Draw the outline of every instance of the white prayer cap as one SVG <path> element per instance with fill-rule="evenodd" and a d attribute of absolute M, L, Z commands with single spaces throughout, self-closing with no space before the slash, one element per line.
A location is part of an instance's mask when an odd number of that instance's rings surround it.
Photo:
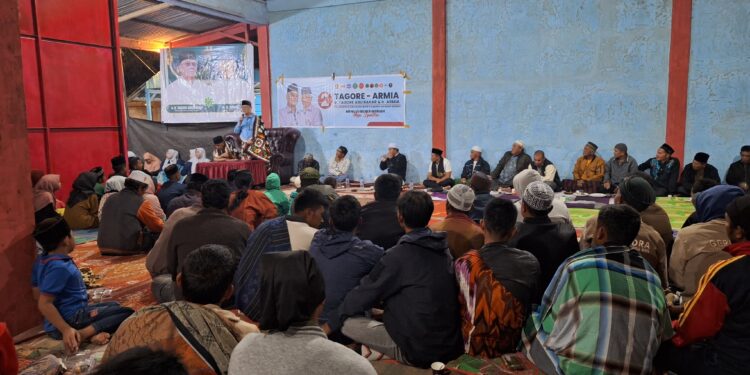
<path fill-rule="evenodd" d="M 541 175 L 537 171 L 533 169 L 525 169 L 517 174 L 513 179 L 513 187 L 517 194 L 521 195 L 526 190 L 527 186 L 536 181 L 541 181 L 542 179 Z"/>
<path fill-rule="evenodd" d="M 523 148 L 525 147 L 525 143 L 521 140 L 517 140 L 513 143 L 517 145 L 518 145 Z"/>
<path fill-rule="evenodd" d="M 529 207 L 538 211 L 545 211 L 551 208 L 553 203 L 554 195 L 552 188 L 542 181 L 536 181 L 529 184 L 523 193 L 522 198 L 523 202 Z"/>
<path fill-rule="evenodd" d="M 129 159 L 129 157 L 135 157 L 137 156 L 134 152 L 130 151 L 129 150 L 127 154 Z"/>
<path fill-rule="evenodd" d="M 471 151 L 479 152 L 480 153 L 482 152 L 482 148 L 479 146 L 476 145 L 471 148 Z"/>
<path fill-rule="evenodd" d="M 399 148 L 397 144 L 395 143 L 389 143 L 388 146 L 389 149 L 397 149 Z"/>
<path fill-rule="evenodd" d="M 467 185 L 459 184 L 450 189 L 447 194 L 447 199 L 449 204 L 454 208 L 461 211 L 469 211 L 474 203 L 475 198 L 475 194 L 473 190 Z"/>

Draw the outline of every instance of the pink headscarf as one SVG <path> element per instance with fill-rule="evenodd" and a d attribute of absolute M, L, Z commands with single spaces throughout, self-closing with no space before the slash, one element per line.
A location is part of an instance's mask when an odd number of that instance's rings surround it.
<path fill-rule="evenodd" d="M 33 202 L 34 210 L 37 211 L 50 204 L 56 205 L 55 192 L 61 188 L 60 175 L 43 175 L 34 186 L 33 193 Z"/>

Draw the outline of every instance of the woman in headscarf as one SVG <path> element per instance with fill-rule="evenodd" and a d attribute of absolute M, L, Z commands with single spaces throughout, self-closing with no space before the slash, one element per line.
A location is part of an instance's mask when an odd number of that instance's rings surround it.
<path fill-rule="evenodd" d="M 237 172 L 233 181 L 236 190 L 230 197 L 228 209 L 230 215 L 245 222 L 251 231 L 268 219 L 275 218 L 278 214 L 276 206 L 263 192 L 256 190 L 252 190 L 253 177 L 249 171 L 241 170 Z"/>
<path fill-rule="evenodd" d="M 196 168 L 197 164 L 201 163 L 210 162 L 211 160 L 207 158 L 206 157 L 206 152 L 204 148 L 199 147 L 195 149 L 194 153 L 194 157 L 191 161 L 191 174 L 196 173 Z"/>
<path fill-rule="evenodd" d="M 153 180 L 149 175 L 144 172 L 140 171 L 135 171 L 130 174 L 129 178 L 137 180 L 147 184 L 148 186 L 144 195 L 143 196 L 144 200 L 148 202 L 152 205 L 155 212 L 163 221 L 166 220 L 166 216 L 159 202 L 158 198 L 155 194 L 156 190 Z"/>
<path fill-rule="evenodd" d="M 98 177 L 95 173 L 89 172 L 84 172 L 77 177 L 73 184 L 73 189 L 66 204 L 64 215 L 65 220 L 72 230 L 97 228 L 99 224 L 98 210 L 99 206 L 99 200 L 94 190 Z"/>
<path fill-rule="evenodd" d="M 162 171 L 168 166 L 173 164 L 177 165 L 180 169 L 183 175 L 187 174 L 183 169 L 185 162 L 179 158 L 179 152 L 174 149 L 168 149 L 165 155 L 165 159 L 162 165 L 161 169 Z"/>
<path fill-rule="evenodd" d="M 289 251 L 264 254 L 261 259 L 260 301 L 262 312 L 259 324 L 261 330 L 268 333 L 252 333 L 247 336 L 237 345 L 232 354 L 229 365 L 229 374 L 259 373 L 263 374 L 279 372 L 281 362 L 285 373 L 326 374 L 376 374 L 368 360 L 342 345 L 328 340 L 325 333 L 317 324 L 325 296 L 324 280 L 311 255 L 306 251 Z"/>
<path fill-rule="evenodd" d="M 99 217 L 101 221 L 102 209 L 106 201 L 109 197 L 115 193 L 120 192 L 125 187 L 125 183 L 126 177 L 116 175 L 109 178 L 106 182 L 104 195 L 100 199 L 100 203 L 98 213 Z"/>
<path fill-rule="evenodd" d="M 104 171 L 102 167 L 101 166 L 97 166 L 88 171 L 97 175 L 97 182 L 95 186 L 94 190 L 97 195 L 97 196 L 101 198 L 105 191 L 104 180 Z"/>
<path fill-rule="evenodd" d="M 279 175 L 275 173 L 270 173 L 266 179 L 266 183 L 265 187 L 266 189 L 265 194 L 277 208 L 278 215 L 287 215 L 290 209 L 291 204 L 289 198 L 285 193 L 280 190 L 281 185 Z"/>
<path fill-rule="evenodd" d="M 35 212 L 35 221 L 37 224 L 46 219 L 59 216 L 59 215 L 56 211 L 57 204 L 56 203 L 55 193 L 61 188 L 60 175 L 44 175 L 38 179 L 33 188 L 33 204 Z"/>

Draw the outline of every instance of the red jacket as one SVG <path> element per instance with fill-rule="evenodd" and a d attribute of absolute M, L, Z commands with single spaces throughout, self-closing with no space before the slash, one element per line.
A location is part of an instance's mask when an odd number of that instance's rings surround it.
<path fill-rule="evenodd" d="M 728 245 L 724 250 L 732 255 L 732 258 L 715 263 L 708 270 L 701 280 L 699 287 L 693 299 L 685 306 L 685 310 L 673 324 L 677 334 L 672 339 L 676 346 L 683 347 L 699 341 L 707 341 L 716 351 L 724 363 L 732 363 L 736 366 L 750 367 L 750 255 L 750 241 Z"/>

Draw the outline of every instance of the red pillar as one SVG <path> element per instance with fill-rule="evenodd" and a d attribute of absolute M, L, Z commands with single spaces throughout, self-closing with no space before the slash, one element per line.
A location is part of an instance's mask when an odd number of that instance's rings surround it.
<path fill-rule="evenodd" d="M 261 89 L 262 111 L 262 117 L 266 128 L 272 128 L 273 123 L 272 108 L 272 87 L 271 74 L 268 25 L 264 26 L 260 26 L 257 28 L 259 63 Z"/>
<path fill-rule="evenodd" d="M 684 162 L 687 104 L 689 71 L 691 32 L 692 0 L 674 0 L 672 10 L 672 18 L 670 48 L 669 67 L 666 136 L 666 140 L 675 150 L 675 156 Z"/>
<path fill-rule="evenodd" d="M 24 91 L 19 30 L 19 14 L 17 1 L 8 1 L 0 9 L 0 24 L 4 25 L 0 36 L 0 105 L 0 168 L 3 172 L 3 180 L 0 186 L 0 253 L 0 312 L 0 321 L 6 321 L 12 334 L 18 334 L 40 323 L 41 319 L 32 296 L 30 281 L 32 264 L 35 256 L 35 248 L 32 236 L 34 225 L 30 176 L 30 162 L 27 137 Z"/>
<path fill-rule="evenodd" d="M 432 61 L 433 65 L 432 72 L 432 141 L 433 147 L 445 150 L 447 155 L 446 144 L 446 0 L 432 0 L 432 38 L 433 42 L 432 51 Z"/>

